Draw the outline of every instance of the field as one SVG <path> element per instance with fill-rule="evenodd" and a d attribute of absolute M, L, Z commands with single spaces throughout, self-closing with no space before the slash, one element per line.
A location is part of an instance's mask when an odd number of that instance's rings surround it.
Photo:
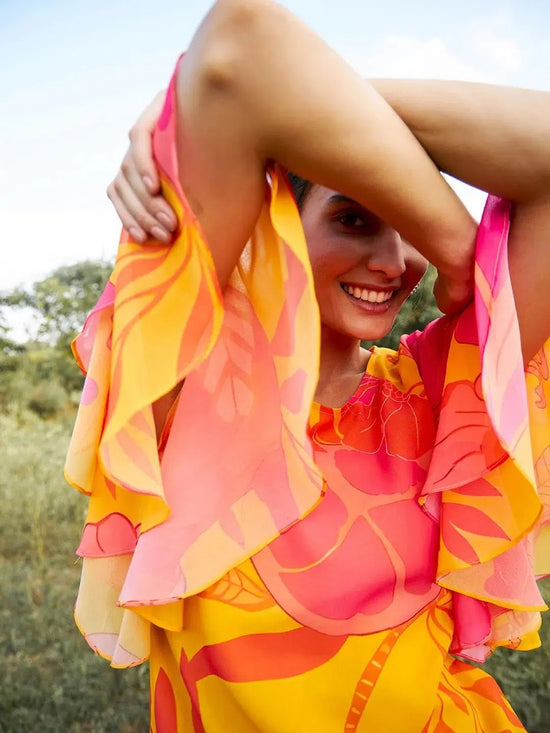
<path fill-rule="evenodd" d="M 148 729 L 148 674 L 146 666 L 117 672 L 91 653 L 72 622 L 72 607 L 78 584 L 79 563 L 74 554 L 84 517 L 86 500 L 64 482 L 61 469 L 70 431 L 68 420 L 44 421 L 30 414 L 14 416 L 0 415 L 0 452 L 3 458 L 0 479 L 0 503 L 2 507 L 3 530 L 0 536 L 0 577 L 2 602 L 0 608 L 0 677 L 2 684 L 0 703 L 0 733 L 78 733 L 145 733 Z M 530 733 L 550 733 L 550 622 L 549 618 L 543 628 L 544 647 L 528 654 L 499 650 L 489 662 L 490 671 L 498 678 Z M 550 584 L 546 584 L 546 596 L 550 599 Z"/>
<path fill-rule="evenodd" d="M 80 574 L 79 562 L 74 554 L 85 512 L 86 499 L 66 484 L 61 472 L 70 430 L 64 421 L 46 422 L 29 416 L 22 426 L 14 419 L 0 417 L 0 440 L 3 468 L 0 484 L 0 497 L 4 525 L 0 540 L 0 579 L 2 591 L 0 626 L 0 677 L 2 684 L 0 703 L 0 732 L 5 733 L 65 733 L 141 733 L 148 730 L 148 672 L 146 665 L 122 672 L 114 670 L 91 652 L 73 624 L 72 611 Z"/>

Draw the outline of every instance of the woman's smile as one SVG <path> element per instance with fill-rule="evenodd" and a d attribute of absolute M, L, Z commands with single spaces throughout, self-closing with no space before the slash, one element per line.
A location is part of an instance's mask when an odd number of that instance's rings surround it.
<path fill-rule="evenodd" d="M 398 289 L 397 288 L 387 289 L 376 289 L 366 285 L 347 283 L 340 283 L 341 289 L 356 302 L 357 305 L 370 311 L 375 312 L 384 312 L 390 307 L 390 301 Z"/>
<path fill-rule="evenodd" d="M 375 340 L 388 334 L 402 304 L 419 281 L 426 267 L 426 260 L 392 228 L 358 202 L 323 186 L 313 185 L 302 203 L 301 216 L 311 261 L 324 336 L 331 334 L 340 341 L 341 337 L 358 340 Z"/>

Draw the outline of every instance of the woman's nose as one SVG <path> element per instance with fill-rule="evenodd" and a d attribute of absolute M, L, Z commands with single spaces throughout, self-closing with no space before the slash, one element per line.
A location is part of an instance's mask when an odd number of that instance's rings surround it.
<path fill-rule="evenodd" d="M 399 277 L 404 273 L 406 268 L 405 255 L 405 246 L 401 237 L 397 231 L 389 226 L 385 226 L 380 232 L 375 245 L 369 252 L 367 265 L 370 270 L 377 272 L 383 272 L 389 279 Z"/>

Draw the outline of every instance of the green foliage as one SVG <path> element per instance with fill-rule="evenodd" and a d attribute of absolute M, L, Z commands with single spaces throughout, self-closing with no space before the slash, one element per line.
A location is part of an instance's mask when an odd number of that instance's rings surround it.
<path fill-rule="evenodd" d="M 550 720 L 548 716 L 548 704 L 550 700 L 550 618 L 544 618 L 544 624 L 541 631 L 542 645 L 539 649 L 528 652 L 516 652 L 506 649 L 498 649 L 485 665 L 486 671 L 496 677 L 503 690 L 511 701 L 516 712 L 526 726 L 529 733 L 550 733 Z M 540 583 L 546 600 L 550 603 L 550 578 Z"/>
<path fill-rule="evenodd" d="M 442 315 L 437 307 L 433 294 L 433 287 L 437 274 L 436 270 L 430 265 L 426 273 L 422 279 L 417 289 L 405 302 L 401 309 L 390 333 L 382 339 L 376 342 L 365 342 L 366 347 L 376 343 L 376 345 L 397 349 L 401 335 L 410 333 L 416 330 L 423 330 L 428 323 Z"/>
<path fill-rule="evenodd" d="M 67 401 L 67 392 L 58 380 L 55 380 L 50 382 L 42 381 L 33 388 L 29 396 L 28 403 L 28 407 L 35 413 L 43 418 L 51 418 L 60 413 Z"/>
<path fill-rule="evenodd" d="M 36 316 L 38 321 L 37 340 L 55 345 L 70 345 L 70 341 L 81 328 L 87 314 L 98 300 L 112 268 L 112 263 L 100 261 L 83 261 L 72 265 L 58 268 L 47 277 L 33 284 L 30 289 L 18 288 L 11 292 L 2 296 L 0 303 L 7 306 L 19 308 L 30 308 Z"/>
<path fill-rule="evenodd" d="M 75 396 L 80 392 L 83 379 L 71 353 L 71 343 L 81 328 L 87 315 L 99 297 L 111 270 L 111 264 L 106 262 L 83 261 L 70 266 L 59 268 L 46 278 L 35 283 L 28 289 L 17 288 L 0 296 L 0 307 L 4 309 L 4 315 L 0 314 L 0 410 L 18 409 L 23 410 L 29 408 L 42 417 L 53 417 L 74 407 Z M 10 335 L 6 322 L 5 312 L 24 309 L 34 327 L 33 337 L 23 344 L 16 343 Z"/>

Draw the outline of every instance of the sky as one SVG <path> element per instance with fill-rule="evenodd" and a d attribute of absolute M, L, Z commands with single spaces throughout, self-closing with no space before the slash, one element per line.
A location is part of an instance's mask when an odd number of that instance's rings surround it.
<path fill-rule="evenodd" d="M 59 266 L 85 259 L 114 258 L 121 226 L 104 191 L 117 170 L 127 146 L 127 132 L 142 109 L 168 81 L 179 53 L 187 47 L 194 31 L 212 3 L 204 0 L 159 0 L 155 2 L 111 0 L 0 0 L 0 187 L 0 291 L 40 279 Z M 550 89 L 550 19 L 546 0 L 419 0 L 413 3 L 403 0 L 337 0 L 287 0 L 283 4 L 296 13 L 365 76 L 423 77 L 452 78 Z M 458 190 L 476 217 L 481 213 L 482 196 L 463 187 Z"/>

